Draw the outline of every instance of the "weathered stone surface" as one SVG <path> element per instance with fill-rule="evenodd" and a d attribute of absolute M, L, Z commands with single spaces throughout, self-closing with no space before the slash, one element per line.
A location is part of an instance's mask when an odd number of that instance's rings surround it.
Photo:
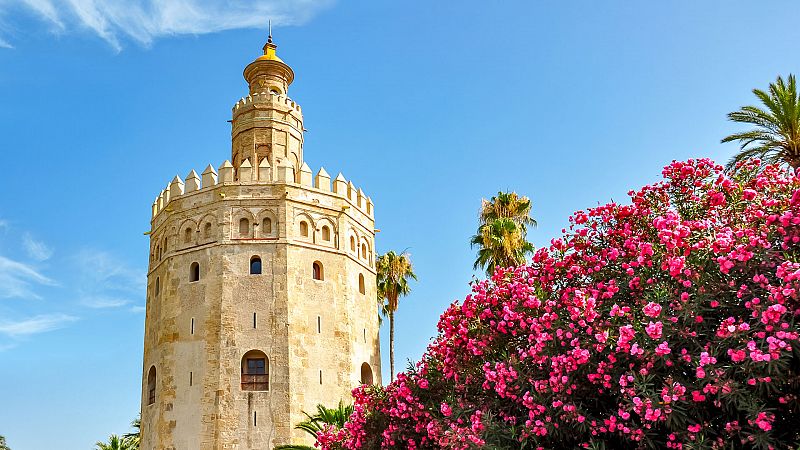
<path fill-rule="evenodd" d="M 290 80 L 280 78 L 286 71 L 274 59 L 270 64 L 248 65 L 251 94 L 234 107 L 232 126 L 232 162 L 220 167 L 219 180 L 211 165 L 203 173 L 202 186 L 197 186 L 196 175 L 187 177 L 187 189 L 175 185 L 161 193 L 153 206 L 142 384 L 142 450 L 212 450 L 265 450 L 284 443 L 310 443 L 305 434 L 293 426 L 318 404 L 334 405 L 360 383 L 362 363 L 370 366 L 375 382 L 380 383 L 380 355 L 374 260 L 374 217 L 371 207 L 342 188 L 331 192 L 327 173 L 321 170 L 314 187 L 302 156 L 303 131 L 300 107 L 285 96 Z M 256 392 L 241 389 L 242 357 L 250 350 L 260 350 L 269 357 L 269 390 Z M 155 367 L 155 403 L 149 404 L 148 374 Z M 262 274 L 250 275 L 250 261 L 255 255 L 262 259 Z M 313 263 L 322 264 L 323 280 L 313 280 Z M 286 168 L 284 176 L 267 176 L 269 168 Z M 191 281 L 193 263 L 199 264 L 199 280 Z M 359 292 L 359 275 L 364 276 L 364 293 Z"/>

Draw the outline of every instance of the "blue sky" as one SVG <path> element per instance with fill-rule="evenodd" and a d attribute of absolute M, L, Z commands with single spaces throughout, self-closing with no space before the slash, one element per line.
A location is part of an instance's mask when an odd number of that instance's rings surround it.
<path fill-rule="evenodd" d="M 139 409 L 145 290 L 150 204 L 170 179 L 230 157 L 229 109 L 247 90 L 240 72 L 261 51 L 267 18 L 274 18 L 279 54 L 297 73 L 289 94 L 303 106 L 307 129 L 305 153 L 309 166 L 342 173 L 370 194 L 376 206 L 379 251 L 410 249 L 420 280 L 397 314 L 397 358 L 400 368 L 423 353 L 444 307 L 467 294 L 474 252 L 469 247 L 481 198 L 509 188 L 531 197 L 539 226 L 529 236 L 540 247 L 559 234 L 571 212 L 611 200 L 624 201 L 628 190 L 659 179 L 661 168 L 672 160 L 706 156 L 725 162 L 737 146 L 719 144 L 720 138 L 737 129 L 724 115 L 753 100 L 751 88 L 767 86 L 777 75 L 800 72 L 797 54 L 799 5 L 796 1 L 548 2 L 506 2 L 244 1 L 0 0 L 0 151 L 5 172 L 0 181 L 0 429 L 13 450 L 86 449 L 112 432 L 123 433 Z"/>

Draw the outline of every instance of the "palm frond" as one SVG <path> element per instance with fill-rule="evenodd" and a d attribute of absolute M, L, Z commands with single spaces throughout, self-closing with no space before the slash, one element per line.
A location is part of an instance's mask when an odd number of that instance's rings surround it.
<path fill-rule="evenodd" d="M 734 112 L 727 114 L 730 121 L 754 125 L 756 129 L 732 134 L 722 139 L 722 143 L 738 141 L 740 146 L 739 152 L 731 158 L 727 166 L 728 170 L 734 170 L 738 162 L 758 156 L 763 162 L 786 164 L 796 169 L 800 167 L 800 96 L 798 96 L 796 78 L 791 73 L 786 80 L 779 76 L 774 83 L 770 83 L 768 90 L 754 89 L 753 93 L 766 109 L 755 106 L 745 106 Z"/>

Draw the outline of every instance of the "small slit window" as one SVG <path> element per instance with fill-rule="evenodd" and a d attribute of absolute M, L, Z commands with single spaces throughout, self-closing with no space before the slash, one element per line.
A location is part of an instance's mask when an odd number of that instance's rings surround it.
<path fill-rule="evenodd" d="M 154 288 L 154 292 L 157 297 L 160 293 L 160 277 L 157 277 L 155 281 Z"/>
<path fill-rule="evenodd" d="M 184 232 L 184 243 L 187 244 L 191 243 L 193 235 L 193 229 L 191 228 L 186 228 Z"/>
<path fill-rule="evenodd" d="M 254 275 L 263 273 L 262 272 L 262 262 L 260 257 L 258 256 L 253 256 L 250 260 L 250 274 Z"/>
<path fill-rule="evenodd" d="M 313 263 L 312 268 L 313 275 L 313 279 L 318 280 L 324 280 L 324 276 L 323 267 L 321 263 L 317 261 Z"/>
<path fill-rule="evenodd" d="M 358 283 L 358 287 L 360 295 L 361 294 L 365 294 L 365 279 L 363 274 L 359 274 Z"/>
<path fill-rule="evenodd" d="M 331 240 L 331 236 L 330 229 L 328 226 L 323 226 L 321 230 L 321 232 L 322 240 L 326 241 L 330 241 Z"/>
<path fill-rule="evenodd" d="M 272 222 L 270 218 L 264 218 L 262 222 L 262 226 L 261 228 L 262 234 L 267 235 L 271 234 L 272 232 Z"/>
<path fill-rule="evenodd" d="M 300 221 L 300 235 L 304 237 L 308 237 L 309 235 L 308 223 L 304 221 Z"/>
<path fill-rule="evenodd" d="M 269 391 L 269 361 L 266 355 L 262 352 L 258 350 L 251 350 L 244 355 L 242 359 L 241 372 L 241 389 L 247 391 Z"/>
<path fill-rule="evenodd" d="M 151 366 L 148 375 L 147 383 L 148 389 L 147 388 L 148 396 L 148 405 L 154 404 L 156 400 L 156 380 L 157 382 L 156 374 L 156 370 L 155 366 Z"/>
<path fill-rule="evenodd" d="M 199 263 L 195 262 L 193 262 L 190 266 L 189 282 L 194 282 L 199 281 L 200 277 L 200 268 Z"/>
<path fill-rule="evenodd" d="M 317 319 L 317 327 L 318 333 L 321 333 L 321 316 L 318 316 Z"/>
<path fill-rule="evenodd" d="M 250 225 L 248 219 L 244 218 L 241 218 L 239 222 L 239 232 L 240 236 L 245 237 L 249 236 L 249 231 Z"/>

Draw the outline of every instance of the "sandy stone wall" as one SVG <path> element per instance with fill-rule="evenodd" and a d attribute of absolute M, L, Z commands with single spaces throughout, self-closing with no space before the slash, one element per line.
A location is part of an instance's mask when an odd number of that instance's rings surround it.
<path fill-rule="evenodd" d="M 350 390 L 360 383 L 362 363 L 370 365 L 375 382 L 380 382 L 380 357 L 374 263 L 374 220 L 366 211 L 366 199 L 353 190 L 332 191 L 291 182 L 245 180 L 220 183 L 189 192 L 177 190 L 155 212 L 152 232 L 142 385 L 143 449 L 269 449 L 283 443 L 311 443 L 292 426 L 303 419 L 302 410 L 312 411 L 317 403 L 333 406 L 341 399 L 350 399 Z M 269 359 L 269 391 L 259 392 L 241 390 L 241 357 L 250 350 L 261 350 Z M 156 402 L 148 405 L 148 372 L 156 367 Z M 262 274 L 251 276 L 249 265 L 253 255 L 262 259 Z M 324 280 L 313 280 L 313 262 L 322 263 Z M 190 282 L 190 267 L 198 262 L 201 279 Z M 247 219 L 249 225 L 245 233 L 240 233 L 240 220 Z M 268 217 L 271 231 L 258 229 Z M 359 291 L 359 274 L 364 277 L 364 294 Z M 300 221 L 307 224 L 307 236 L 302 236 Z M 322 227 L 327 227 L 329 240 L 324 240 Z M 362 244 L 369 250 L 362 256 Z"/>

